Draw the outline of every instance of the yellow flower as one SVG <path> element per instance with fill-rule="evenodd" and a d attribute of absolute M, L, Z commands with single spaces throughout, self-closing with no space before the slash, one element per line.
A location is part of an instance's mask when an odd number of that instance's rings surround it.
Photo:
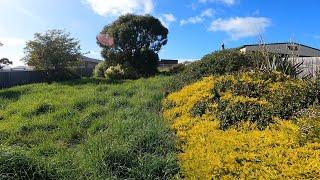
<path fill-rule="evenodd" d="M 217 107 L 216 103 L 210 101 L 209 108 L 201 117 L 192 117 L 190 111 L 196 104 L 204 100 L 212 98 L 212 91 L 217 82 L 228 80 L 236 81 L 233 76 L 222 76 L 218 77 L 208 77 L 169 95 L 164 101 L 165 107 L 163 115 L 165 119 L 172 122 L 172 127 L 180 141 L 177 144 L 182 151 L 177 155 L 183 176 L 187 179 L 320 179 L 320 143 L 308 143 L 303 146 L 300 145 L 298 135 L 299 127 L 291 121 L 282 120 L 278 118 L 272 118 L 277 122 L 263 130 L 259 130 L 257 125 L 249 122 L 242 122 L 235 127 L 225 130 L 220 130 L 220 123 L 215 114 Z M 261 105 L 268 105 L 267 99 L 251 98 L 244 96 L 234 95 L 231 91 L 227 91 L 222 94 L 221 99 L 232 103 L 245 102 L 250 102 L 257 103 Z M 269 87 L 271 91 L 276 91 L 281 88 L 281 83 L 275 83 Z M 241 77 L 241 81 L 253 81 L 249 74 L 245 74 Z M 171 107 L 166 105 L 168 103 L 175 104 Z"/>

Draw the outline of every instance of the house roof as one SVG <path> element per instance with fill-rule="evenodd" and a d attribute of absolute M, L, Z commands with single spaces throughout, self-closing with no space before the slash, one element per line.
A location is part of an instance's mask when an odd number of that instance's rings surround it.
<path fill-rule="evenodd" d="M 97 63 L 97 64 L 103 61 L 96 59 L 84 56 L 81 56 L 80 62 L 81 61 L 88 62 Z"/>
<path fill-rule="evenodd" d="M 309 46 L 303 44 L 292 42 L 284 42 L 280 43 L 267 43 L 263 45 L 281 45 L 288 44 L 288 45 L 292 44 L 296 45 L 301 46 L 315 50 L 320 52 L 320 49 Z M 240 49 L 250 46 L 259 46 L 262 44 L 246 44 L 248 45 L 244 45 L 239 47 Z"/>
<path fill-rule="evenodd" d="M 160 64 L 178 64 L 179 61 L 177 60 L 163 59 L 161 59 Z"/>

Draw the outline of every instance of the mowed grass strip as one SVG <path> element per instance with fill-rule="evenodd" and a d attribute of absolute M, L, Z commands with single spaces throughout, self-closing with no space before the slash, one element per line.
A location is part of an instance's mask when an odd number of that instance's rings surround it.
<path fill-rule="evenodd" d="M 0 91 L 0 179 L 7 179 L 57 179 L 104 179 L 108 178 L 121 179 L 167 179 L 177 173 L 178 169 L 174 155 L 174 136 L 161 116 L 161 102 L 163 98 L 162 89 L 169 79 L 165 77 L 160 76 L 152 78 L 112 83 L 95 79 L 84 79 L 73 82 L 46 84 L 34 84 L 7 89 Z"/>

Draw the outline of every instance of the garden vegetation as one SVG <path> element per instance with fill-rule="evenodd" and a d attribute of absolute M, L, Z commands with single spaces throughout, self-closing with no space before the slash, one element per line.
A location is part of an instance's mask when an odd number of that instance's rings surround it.
<path fill-rule="evenodd" d="M 260 72 L 245 72 L 232 75 L 209 76 L 170 94 L 164 101 L 164 118 L 172 124 L 172 128 L 179 139 L 177 145 L 180 150 L 178 156 L 179 163 L 181 170 L 179 177 L 187 179 L 254 179 L 258 177 L 264 179 L 310 179 L 320 177 L 320 147 L 319 134 L 320 130 L 319 107 L 314 104 L 316 100 L 316 89 L 312 81 L 294 79 L 279 72 L 270 73 Z"/>

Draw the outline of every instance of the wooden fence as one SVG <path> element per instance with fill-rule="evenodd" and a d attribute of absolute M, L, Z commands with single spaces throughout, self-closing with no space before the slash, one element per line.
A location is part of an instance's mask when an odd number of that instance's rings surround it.
<path fill-rule="evenodd" d="M 45 82 L 46 80 L 46 73 L 43 71 L 0 71 L 0 89 L 3 88 L 7 88 L 19 85 L 29 84 L 34 83 L 38 83 Z M 82 68 L 78 68 L 80 69 L 75 69 L 76 73 L 80 75 L 82 77 L 88 77 L 92 76 L 93 70 L 94 69 Z"/>

